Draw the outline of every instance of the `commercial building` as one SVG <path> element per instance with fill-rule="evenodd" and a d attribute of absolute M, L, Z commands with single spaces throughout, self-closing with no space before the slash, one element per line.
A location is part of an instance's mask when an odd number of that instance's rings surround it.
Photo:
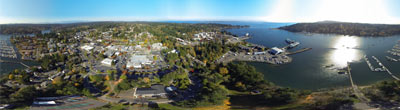
<path fill-rule="evenodd" d="M 93 46 L 85 45 L 81 47 L 81 49 L 89 52 L 94 48 Z"/>
<path fill-rule="evenodd" d="M 100 62 L 105 65 L 110 66 L 112 65 L 113 60 L 109 58 L 106 58 Z"/>
<path fill-rule="evenodd" d="M 276 47 L 272 47 L 269 52 L 270 53 L 274 55 L 276 55 L 281 53 L 284 51 L 281 49 Z"/>
<path fill-rule="evenodd" d="M 142 68 L 142 65 L 150 64 L 153 62 L 149 60 L 151 59 L 148 59 L 146 55 L 134 55 L 132 56 L 131 56 L 127 63 L 127 67 L 129 68 L 133 67 L 134 68 Z"/>
<path fill-rule="evenodd" d="M 165 87 L 166 86 L 160 85 L 153 85 L 149 88 L 137 88 L 134 93 L 133 95 L 135 98 L 142 97 L 152 97 L 154 96 L 165 97 L 167 93 L 166 94 Z"/>

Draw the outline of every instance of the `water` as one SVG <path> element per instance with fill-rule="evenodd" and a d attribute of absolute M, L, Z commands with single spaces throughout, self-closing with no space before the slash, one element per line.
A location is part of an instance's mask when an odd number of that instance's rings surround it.
<path fill-rule="evenodd" d="M 277 66 L 264 63 L 250 62 L 248 63 L 256 67 L 256 69 L 264 74 L 265 79 L 271 81 L 277 85 L 287 87 L 303 89 L 312 89 L 312 90 L 324 88 L 343 87 L 351 86 L 348 75 L 342 74 L 338 74 L 336 70 L 324 67 L 324 66 L 334 64 L 334 68 L 341 68 L 346 67 L 347 62 L 351 62 L 352 74 L 354 82 L 358 85 L 366 85 L 384 80 L 393 80 L 393 78 L 385 72 L 371 72 L 363 59 L 364 55 L 370 56 L 374 55 L 397 76 L 400 76 L 400 62 L 390 62 L 386 60 L 385 56 L 391 56 L 387 51 L 400 39 L 400 35 L 387 37 L 366 37 L 348 36 L 329 34 L 318 34 L 296 33 L 288 32 L 283 30 L 271 29 L 286 25 L 290 25 L 290 23 L 272 23 L 250 22 L 235 22 L 230 24 L 250 25 L 250 28 L 232 29 L 228 29 L 229 32 L 240 36 L 249 33 L 253 37 L 247 40 L 248 42 L 263 45 L 269 47 L 282 47 L 287 45 L 284 40 L 288 38 L 302 43 L 293 50 L 310 47 L 313 49 L 299 54 L 291 55 L 294 58 L 292 63 Z M 371 57 L 370 62 L 375 62 Z"/>
<path fill-rule="evenodd" d="M 27 68 L 19 63 L 8 63 L 0 62 L 0 75 L 2 75 L 10 72 L 16 69 L 22 69 Z M 27 65 L 30 66 L 38 65 L 39 63 L 33 61 L 29 61 L 21 60 L 21 55 L 19 54 L 17 54 L 17 59 L 12 58 L 0 57 L 1 60 L 17 62 L 22 62 Z M 11 36 L 11 35 L 0 34 L 0 40 L 6 40 L 11 44 L 9 40 Z M 15 46 L 14 48 L 16 49 Z"/>

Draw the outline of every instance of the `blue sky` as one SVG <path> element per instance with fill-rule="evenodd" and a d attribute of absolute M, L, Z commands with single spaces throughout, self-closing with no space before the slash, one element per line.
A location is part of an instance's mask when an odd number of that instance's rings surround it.
<path fill-rule="evenodd" d="M 69 21 L 149 21 L 172 20 L 224 20 L 247 21 L 291 22 L 311 22 L 325 20 L 331 20 L 355 22 L 382 23 L 395 23 L 399 24 L 400 12 L 395 12 L 400 9 L 400 0 L 0 0 L 0 23 L 47 23 Z"/>

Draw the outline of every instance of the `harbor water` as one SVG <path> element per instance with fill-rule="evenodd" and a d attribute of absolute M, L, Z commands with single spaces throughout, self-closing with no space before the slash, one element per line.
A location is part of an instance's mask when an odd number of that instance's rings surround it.
<path fill-rule="evenodd" d="M 309 89 L 314 90 L 326 88 L 347 87 L 351 85 L 347 74 L 338 74 L 337 70 L 346 67 L 348 61 L 352 70 L 352 76 L 355 83 L 360 86 L 366 85 L 385 80 L 394 80 L 387 72 L 372 72 L 363 58 L 364 55 L 370 56 L 375 56 L 388 68 L 393 72 L 393 74 L 400 77 L 400 62 L 392 62 L 387 60 L 385 56 L 390 56 L 398 59 L 400 57 L 391 55 L 386 51 L 393 48 L 393 47 L 400 39 L 400 35 L 384 37 L 369 37 L 349 36 L 330 34 L 293 33 L 283 30 L 273 29 L 282 26 L 290 25 L 292 23 L 276 23 L 254 22 L 233 22 L 232 24 L 249 25 L 249 28 L 231 29 L 226 30 L 239 36 L 242 36 L 249 32 L 252 37 L 246 41 L 252 43 L 262 45 L 269 47 L 282 47 L 286 45 L 285 40 L 288 38 L 302 43 L 291 51 L 293 51 L 304 48 L 312 48 L 312 50 L 297 54 L 290 55 L 293 59 L 292 63 L 281 65 L 272 65 L 264 63 L 252 62 L 247 62 L 255 67 L 258 71 L 263 73 L 266 80 L 271 81 L 277 85 L 287 87 L 302 89 Z M 370 62 L 376 67 L 379 65 L 374 60 Z"/>

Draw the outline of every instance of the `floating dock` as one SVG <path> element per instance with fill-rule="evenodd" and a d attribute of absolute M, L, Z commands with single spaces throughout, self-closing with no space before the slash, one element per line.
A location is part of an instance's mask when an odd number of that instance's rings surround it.
<path fill-rule="evenodd" d="M 14 46 L 9 45 L 6 41 L 7 40 L 0 40 L 0 57 L 15 58 L 17 58 L 17 56 L 16 52 L 13 47 Z"/>
<path fill-rule="evenodd" d="M 374 68 L 368 59 L 366 55 L 364 55 L 364 59 L 368 65 L 368 66 L 372 72 L 373 70 L 374 72 Z"/>
<path fill-rule="evenodd" d="M 387 60 L 395 62 L 398 62 L 400 59 L 396 59 L 388 56 L 384 56 L 388 59 Z"/>
<path fill-rule="evenodd" d="M 379 64 L 380 67 L 381 65 L 381 68 L 375 68 L 374 71 L 381 72 L 386 71 L 386 70 L 381 62 L 374 56 L 371 57 Z"/>
<path fill-rule="evenodd" d="M 393 75 L 391 71 L 382 64 L 379 60 L 380 59 L 375 58 L 377 57 L 372 56 L 382 67 L 385 71 L 395 79 L 398 80 L 400 80 L 400 78 L 397 77 Z"/>
<path fill-rule="evenodd" d="M 291 55 L 303 52 L 313 49 L 311 48 L 305 48 L 292 52 L 286 52 L 286 55 Z"/>

